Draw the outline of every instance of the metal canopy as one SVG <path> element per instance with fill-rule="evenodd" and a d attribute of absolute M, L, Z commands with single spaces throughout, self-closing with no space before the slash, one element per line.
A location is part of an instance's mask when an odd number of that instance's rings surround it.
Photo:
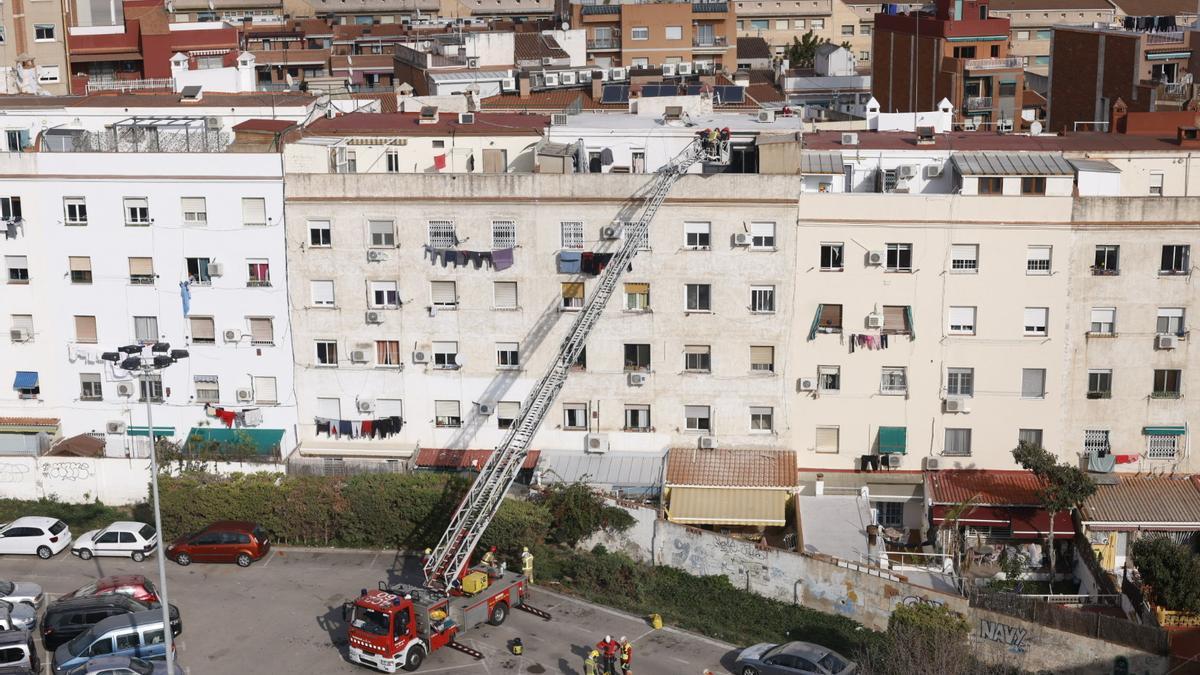
<path fill-rule="evenodd" d="M 1000 176 L 1009 175 L 1032 176 L 1059 175 L 1075 175 L 1074 167 L 1060 153 L 1042 152 L 964 152 L 953 154 L 952 160 L 959 173 L 965 176 Z"/>
<path fill-rule="evenodd" d="M 844 169 L 841 153 L 836 151 L 803 151 L 801 155 L 801 174 L 844 174 Z"/>

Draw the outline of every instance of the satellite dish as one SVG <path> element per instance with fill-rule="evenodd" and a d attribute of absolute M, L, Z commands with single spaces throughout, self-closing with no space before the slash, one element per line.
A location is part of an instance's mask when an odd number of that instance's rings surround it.
<path fill-rule="evenodd" d="M 424 50 L 428 50 L 431 46 L 431 41 L 427 40 L 422 42 L 422 47 Z"/>
<path fill-rule="evenodd" d="M 1031 124 L 1030 129 L 1031 135 L 1036 136 L 1040 135 L 1043 131 L 1043 127 L 1041 123 L 1036 121 Z"/>
<path fill-rule="evenodd" d="M 569 30 L 570 26 L 569 22 L 564 21 L 561 25 L 561 30 L 565 31 Z"/>

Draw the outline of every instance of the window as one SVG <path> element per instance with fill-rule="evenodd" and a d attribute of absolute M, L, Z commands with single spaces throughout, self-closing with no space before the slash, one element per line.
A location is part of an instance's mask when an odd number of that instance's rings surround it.
<path fill-rule="evenodd" d="M 1021 195 L 1045 195 L 1046 191 L 1046 177 L 1022 177 L 1021 182 Z M 1001 95 L 1005 95 L 1004 85 L 1002 83 L 1001 88 Z M 1015 95 L 1015 90 L 1009 95 Z"/>
<path fill-rule="evenodd" d="M 513 425 L 518 417 L 520 412 L 520 402 L 512 401 L 499 401 L 496 406 L 496 411 L 497 427 L 500 429 L 510 429 Z"/>
<path fill-rule="evenodd" d="M 711 286 L 708 284 L 686 284 L 685 293 L 685 310 L 691 312 L 707 312 L 711 311 Z"/>
<path fill-rule="evenodd" d="M 460 401 L 439 400 L 435 402 L 435 426 L 441 428 L 457 428 L 461 426 Z"/>
<path fill-rule="evenodd" d="M 890 272 L 912 272 L 912 245 L 905 243 L 888 243 L 886 251 L 886 270 Z"/>
<path fill-rule="evenodd" d="M 756 407 L 752 406 L 749 410 L 750 414 L 750 427 L 751 431 L 773 431 L 773 407 Z"/>
<path fill-rule="evenodd" d="M 400 172 L 399 154 L 397 151 L 386 151 L 386 171 L 389 173 L 396 173 Z"/>
<path fill-rule="evenodd" d="M 624 430 L 642 432 L 649 431 L 651 422 L 649 405 L 625 405 L 625 421 Z"/>
<path fill-rule="evenodd" d="M 518 293 L 517 282 L 494 282 L 494 309 L 518 309 Z"/>
<path fill-rule="evenodd" d="M 843 243 L 822 243 L 820 246 L 820 267 L 821 271 L 842 271 L 844 268 L 844 247 Z"/>
<path fill-rule="evenodd" d="M 859 31 L 860 35 L 865 36 L 871 35 L 872 31 L 872 26 L 869 24 L 859 24 Z"/>
<path fill-rule="evenodd" d="M 28 267 L 27 256 L 5 256 L 5 262 L 8 273 L 7 279 L 9 284 L 26 284 L 30 281 L 30 276 Z"/>
<path fill-rule="evenodd" d="M 1109 440 L 1109 430 L 1105 429 L 1088 429 L 1084 431 L 1084 452 L 1090 455 L 1111 452 L 1111 447 Z"/>
<path fill-rule="evenodd" d="M 189 317 L 189 322 L 192 344 L 215 344 L 215 323 L 213 317 Z"/>
<path fill-rule="evenodd" d="M 561 223 L 561 249 L 584 249 L 583 228 L 583 223 L 579 221 L 566 221 Z"/>
<path fill-rule="evenodd" d="M 1023 316 L 1024 330 L 1024 335 L 1029 336 L 1046 336 L 1048 333 L 1047 325 L 1048 317 L 1048 308 L 1042 307 L 1025 307 Z"/>
<path fill-rule="evenodd" d="M 247 280 L 247 287 L 266 287 L 271 286 L 270 277 L 270 266 L 268 261 L 264 259 L 249 259 L 247 262 L 248 275 Z"/>
<path fill-rule="evenodd" d="M 775 286 L 751 286 L 750 311 L 754 313 L 775 313 Z"/>
<path fill-rule="evenodd" d="M 383 367 L 394 367 L 401 366 L 399 341 L 393 340 L 380 340 L 375 342 L 376 352 L 375 365 Z"/>
<path fill-rule="evenodd" d="M 451 221 L 446 221 L 439 220 L 428 222 L 428 231 L 429 245 L 434 248 L 449 248 L 457 245 L 458 241 L 455 229 L 455 224 Z"/>
<path fill-rule="evenodd" d="M 707 373 L 711 372 L 711 347 L 708 345 L 684 345 L 685 365 L 685 371 L 693 373 Z"/>
<path fill-rule="evenodd" d="M 94 344 L 98 342 L 96 317 L 91 315 L 74 315 L 75 333 L 75 343 Z"/>
<path fill-rule="evenodd" d="M 665 26 L 665 40 L 682 40 L 682 26 Z"/>
<path fill-rule="evenodd" d="M 1155 369 L 1154 376 L 1152 398 L 1180 398 L 1181 370 L 1175 369 Z"/>
<path fill-rule="evenodd" d="M 839 304 L 820 304 L 818 308 L 816 332 L 831 334 L 842 333 L 843 306 Z"/>
<path fill-rule="evenodd" d="M 128 257 L 128 263 L 130 278 L 130 283 L 136 285 L 153 285 L 155 278 L 153 263 L 153 259 L 149 257 Z"/>
<path fill-rule="evenodd" d="M 205 225 L 207 222 L 206 199 L 202 197 L 183 197 L 181 201 L 184 225 Z"/>
<path fill-rule="evenodd" d="M 775 230 L 775 222 L 753 222 L 750 224 L 751 244 L 751 249 L 766 250 L 774 250 L 776 245 Z"/>
<path fill-rule="evenodd" d="M 976 331 L 976 307 L 949 307 L 949 333 L 953 335 L 974 335 Z"/>
<path fill-rule="evenodd" d="M 55 41 L 55 24 L 35 24 L 35 41 L 41 42 L 44 41 Z"/>
<path fill-rule="evenodd" d="M 954 397 L 973 397 L 973 368 L 948 368 L 947 375 L 946 395 Z"/>
<path fill-rule="evenodd" d="M 954 58 L 960 58 L 971 59 L 976 57 L 976 46 L 963 46 L 961 47 L 954 47 L 952 53 Z"/>
<path fill-rule="evenodd" d="M 650 309 L 650 285 L 646 283 L 624 283 L 625 303 L 625 311 L 646 311 Z"/>
<path fill-rule="evenodd" d="M 65 224 L 73 226 L 84 225 L 88 225 L 86 199 L 82 197 L 64 197 Z"/>
<path fill-rule="evenodd" d="M 754 19 L 750 21 L 750 29 L 759 31 L 766 30 L 770 30 L 770 23 L 769 19 Z"/>
<path fill-rule="evenodd" d="M 90 257 L 69 257 L 68 262 L 71 284 L 92 284 L 92 273 Z"/>
<path fill-rule="evenodd" d="M 904 525 L 904 504 L 900 502 L 871 501 L 871 507 L 876 513 L 877 520 L 878 524 L 886 528 L 891 528 L 902 529 Z"/>
<path fill-rule="evenodd" d="M 1106 399 L 1111 398 L 1112 386 L 1112 369 L 1089 369 L 1088 374 L 1087 399 Z"/>
<path fill-rule="evenodd" d="M 80 373 L 80 400 L 85 401 L 99 401 L 103 399 L 101 374 L 97 373 Z"/>
<path fill-rule="evenodd" d="M 651 348 L 649 344 L 635 343 L 626 343 L 624 346 L 624 372 L 649 372 L 651 368 Z"/>
<path fill-rule="evenodd" d="M 321 366 L 336 366 L 338 363 L 337 342 L 330 340 L 319 340 L 315 342 L 316 358 L 316 365 Z"/>
<path fill-rule="evenodd" d="M 139 380 L 140 388 L 139 400 L 144 403 L 148 400 L 152 402 L 163 402 L 163 388 L 161 375 L 155 374 L 146 376 Z"/>
<path fill-rule="evenodd" d="M 516 228 L 514 221 L 492 221 L 492 249 L 501 249 L 514 248 L 516 245 Z"/>
<path fill-rule="evenodd" d="M 271 318 L 261 317 L 253 317 L 248 319 L 250 329 L 252 345 L 270 346 L 274 344 L 273 322 Z"/>
<path fill-rule="evenodd" d="M 368 285 L 370 297 L 369 303 L 371 308 L 390 309 L 395 309 L 399 307 L 399 299 L 398 295 L 397 282 L 393 281 L 369 281 Z M 455 282 L 433 282 L 434 284 L 443 283 L 448 283 L 452 284 Z"/>
<path fill-rule="evenodd" d="M 1164 174 L 1160 172 L 1151 172 L 1149 178 L 1149 194 L 1152 196 L 1163 196 Z"/>
<path fill-rule="evenodd" d="M 648 27 L 631 27 L 631 40 L 649 40 L 649 31 Z"/>
<path fill-rule="evenodd" d="M 912 334 L 911 308 L 908 306 L 889 306 L 885 305 L 883 308 L 883 316 L 884 320 L 883 325 L 882 332 L 890 334 Z"/>
<path fill-rule="evenodd" d="M 840 391 L 840 366 L 832 365 L 830 366 L 818 366 L 817 377 L 818 390 L 823 392 L 832 393 L 836 393 Z"/>
<path fill-rule="evenodd" d="M 819 453 L 836 454 L 839 450 L 839 444 L 840 428 L 836 426 L 818 426 L 815 430 L 815 451 Z"/>
<path fill-rule="evenodd" d="M 1016 31 L 1016 40 L 1030 40 L 1030 31 L 1026 30 Z"/>
<path fill-rule="evenodd" d="M 1094 263 L 1091 269 L 1094 275 L 1115 275 L 1119 274 L 1119 253 L 1120 247 L 1117 245 L 1097 245 L 1095 249 Z"/>
<path fill-rule="evenodd" d="M 855 26 L 851 24 L 841 25 L 841 36 L 853 36 L 855 33 Z"/>
<path fill-rule="evenodd" d="M 1160 269 L 1160 274 L 1165 275 L 1181 275 L 1190 273 L 1190 245 L 1163 245 L 1162 250 Z"/>
<path fill-rule="evenodd" d="M 977 273 L 978 267 L 978 245 L 974 244 L 956 244 L 951 246 L 951 272 L 961 274 L 972 274 Z"/>
<path fill-rule="evenodd" d="M 432 306 L 442 309 L 455 309 L 458 305 L 456 282 L 452 281 L 431 281 L 431 292 Z"/>
<path fill-rule="evenodd" d="M 712 432 L 710 406 L 690 405 L 685 405 L 685 426 L 688 431 Z"/>
<path fill-rule="evenodd" d="M 880 391 L 882 394 L 895 395 L 902 395 L 907 393 L 906 367 L 883 367 L 881 371 L 881 378 Z"/>
<path fill-rule="evenodd" d="M 457 369 L 459 366 L 457 358 L 458 350 L 458 342 L 433 342 L 434 364 L 435 369 Z"/>
<path fill-rule="evenodd" d="M 1043 429 L 1030 429 L 1024 428 L 1019 430 L 1018 437 L 1018 442 L 1037 447 L 1042 447 L 1043 439 Z"/>
<path fill-rule="evenodd" d="M 711 246 L 711 224 L 707 222 L 684 222 L 685 243 L 685 247 L 694 250 L 708 250 Z"/>
<path fill-rule="evenodd" d="M 1003 194 L 1003 179 L 999 177 L 981 177 L 977 179 L 977 193 L 981 195 L 999 195 Z"/>
<path fill-rule="evenodd" d="M 1091 308 L 1091 321 L 1089 334 L 1094 335 L 1104 335 L 1111 336 L 1115 335 L 1115 308 Z"/>
<path fill-rule="evenodd" d="M 582 308 L 584 303 L 584 282 L 563 282 L 561 285 L 561 308 L 565 310 L 578 310 Z"/>
<path fill-rule="evenodd" d="M 806 19 L 793 19 L 793 29 L 798 30 L 804 30 L 806 26 Z"/>
<path fill-rule="evenodd" d="M 265 198 L 257 197 L 245 197 L 241 199 L 242 205 L 242 221 L 244 226 L 266 226 L 268 222 L 266 211 Z"/>
<path fill-rule="evenodd" d="M 368 223 L 370 238 L 370 246 L 373 248 L 395 248 L 395 229 L 394 222 L 390 220 L 370 220 Z"/>
<path fill-rule="evenodd" d="M 774 354 L 774 346 L 750 346 L 750 368 L 751 372 L 773 373 L 775 371 Z"/>
<path fill-rule="evenodd" d="M 311 301 L 314 306 L 327 306 L 331 307 L 335 305 L 334 280 L 315 280 L 310 283 Z"/>
<path fill-rule="evenodd" d="M 126 221 L 126 225 L 147 225 L 151 222 L 149 217 L 148 198 L 132 198 L 128 197 L 123 199 Z"/>
<path fill-rule="evenodd" d="M 1159 308 L 1157 314 L 1156 333 L 1161 334 L 1184 336 L 1185 332 L 1184 313 L 1184 308 Z"/>
<path fill-rule="evenodd" d="M 1031 275 L 1049 275 L 1051 271 L 1051 263 L 1052 247 L 1048 246 L 1035 245 L 1027 248 L 1026 274 Z"/>
<path fill-rule="evenodd" d="M 1183 434 L 1162 435 L 1155 433 L 1146 433 L 1146 454 L 1149 459 L 1158 460 L 1174 460 L 1185 447 Z"/>
<path fill-rule="evenodd" d="M 587 404 L 583 403 L 565 403 L 563 407 L 564 413 L 564 417 L 563 428 L 567 430 L 582 430 L 588 428 L 587 411 Z"/>
<path fill-rule="evenodd" d="M 144 344 L 157 342 L 159 335 L 157 317 L 151 316 L 134 316 L 135 338 L 137 342 Z"/>
<path fill-rule="evenodd" d="M 811 28 L 814 30 L 824 30 L 824 19 L 811 19 Z"/>
<path fill-rule="evenodd" d="M 209 272 L 210 262 L 210 258 L 191 257 L 184 259 L 189 281 L 194 284 L 201 285 L 211 285 L 211 277 Z"/>
<path fill-rule="evenodd" d="M 220 397 L 219 381 L 217 376 L 194 375 L 195 401 L 199 403 L 219 403 Z"/>
<path fill-rule="evenodd" d="M 330 221 L 324 220 L 316 220 L 314 221 L 308 221 L 308 225 L 310 238 L 310 245 L 314 247 L 331 247 L 331 225 Z"/>
<path fill-rule="evenodd" d="M 1045 392 L 1046 370 L 1038 368 L 1026 368 L 1022 370 L 1022 382 L 1021 397 L 1025 399 L 1041 399 L 1045 398 Z"/>
<path fill-rule="evenodd" d="M 945 440 L 943 450 L 943 454 L 947 456 L 971 456 L 971 429 L 955 428 L 945 428 Z"/>
<path fill-rule="evenodd" d="M 501 369 L 511 369 L 520 367 L 519 354 L 519 343 L 513 342 L 496 342 L 497 362 L 497 367 Z"/>

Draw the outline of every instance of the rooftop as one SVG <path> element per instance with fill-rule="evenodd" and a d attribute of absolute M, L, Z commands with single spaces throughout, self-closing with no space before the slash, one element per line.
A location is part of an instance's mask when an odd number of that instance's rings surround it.
<path fill-rule="evenodd" d="M 1147 151 L 1178 152 L 1180 148 L 1174 136 L 1166 137 L 1088 132 L 1063 135 L 1048 135 L 999 134 L 985 131 L 938 134 L 934 145 L 917 146 L 913 132 L 858 132 L 859 145 L 855 146 L 842 146 L 840 131 L 818 131 L 804 134 L 805 149 L 824 150 L 845 150 L 853 152 L 864 150 L 883 150 L 1024 151 L 1032 152 Z"/>
<path fill-rule="evenodd" d="M 613 114 L 589 112 L 569 116 L 564 127 L 576 129 L 623 131 L 643 131 L 651 129 L 659 129 L 665 134 L 690 136 L 705 128 L 720 128 L 729 127 L 731 131 L 747 133 L 752 132 L 796 132 L 798 125 L 797 119 L 779 116 L 772 122 L 759 122 L 754 114 L 718 111 L 708 115 L 689 115 L 693 126 L 664 126 L 659 118 L 629 114 Z"/>
<path fill-rule="evenodd" d="M 17 426 L 31 427 L 35 426 L 40 427 L 54 428 L 58 426 L 60 422 L 60 418 L 21 417 L 0 417 L 0 426 L 8 427 Z"/>
<path fill-rule="evenodd" d="M 420 124 L 421 113 L 353 113 L 316 120 L 306 128 L 306 136 L 364 135 L 421 136 L 468 135 L 479 136 L 542 136 L 550 121 L 544 116 L 519 113 L 475 113 L 474 123 L 460 123 L 458 114 L 441 111 L 436 122 Z"/>
<path fill-rule="evenodd" d="M 739 60 L 760 59 L 771 59 L 773 56 L 770 46 L 764 38 L 758 37 L 738 37 L 736 55 Z"/>
<path fill-rule="evenodd" d="M 243 131 L 279 133 L 292 127 L 297 123 L 287 120 L 257 119 L 250 119 L 233 126 L 233 131 L 238 132 Z"/>
<path fill-rule="evenodd" d="M 1111 0 L 1116 7 L 1119 15 L 1138 16 L 1154 16 L 1183 15 L 1194 16 L 1197 12 L 1197 4 L 1191 0 Z"/>
<path fill-rule="evenodd" d="M 1029 471 L 969 470 L 941 470 L 928 473 L 926 495 L 934 504 L 959 504 L 974 498 L 977 505 L 1012 506 L 1037 506 L 1041 503 L 1038 495 L 1042 482 Z"/>
<path fill-rule="evenodd" d="M 1120 476 L 1118 483 L 1110 485 L 1099 485 L 1096 493 L 1085 502 L 1081 514 L 1082 521 L 1089 522 L 1153 524 L 1200 524 L 1200 487 L 1197 483 L 1200 477 L 1196 476 L 1159 477 L 1143 476 Z"/>
<path fill-rule="evenodd" d="M 421 448 L 418 452 L 415 459 L 415 466 L 425 468 L 460 469 L 481 469 L 494 450 L 488 449 L 457 449 L 435 448 Z M 530 469 L 537 465 L 540 451 L 534 450 L 528 452 L 522 465 L 522 469 Z"/>
<path fill-rule="evenodd" d="M 796 464 L 795 453 L 789 450 L 743 449 L 722 449 L 702 450 L 691 448 L 672 448 L 667 452 L 665 484 L 669 487 L 736 487 L 791 488 L 796 485 Z"/>
<path fill-rule="evenodd" d="M 1061 10 L 1096 10 L 1111 11 L 1114 7 L 1106 0 L 990 0 L 989 5 L 989 11 L 1007 12 L 1048 10 L 1052 11 Z"/>
<path fill-rule="evenodd" d="M 183 103 L 179 93 L 155 92 L 131 93 L 103 92 L 80 96 L 0 96 L 0 110 L 18 109 L 85 108 L 91 107 L 126 108 L 186 107 L 190 109 L 216 107 L 255 107 L 308 106 L 316 100 L 315 96 L 300 92 L 280 92 L 268 94 L 256 93 L 223 93 L 205 91 L 200 102 Z"/>
<path fill-rule="evenodd" d="M 531 60 L 541 62 L 542 58 L 563 59 L 568 59 L 569 55 L 559 44 L 553 36 L 540 33 L 514 33 L 514 58 L 518 61 L 526 61 Z"/>

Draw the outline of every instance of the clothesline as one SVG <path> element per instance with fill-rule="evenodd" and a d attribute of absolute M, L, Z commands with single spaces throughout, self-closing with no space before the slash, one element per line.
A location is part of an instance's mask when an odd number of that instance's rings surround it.
<path fill-rule="evenodd" d="M 260 426 L 263 421 L 262 411 L 258 408 L 248 408 L 237 410 L 214 406 L 206 402 L 204 409 L 207 416 L 214 417 L 221 420 L 227 428 L 233 428 L 236 422 L 238 427 L 253 427 Z"/>
<path fill-rule="evenodd" d="M 315 436 L 323 433 L 330 438 L 344 437 L 353 439 L 358 438 L 386 438 L 399 433 L 404 425 L 401 416 L 388 416 L 388 417 L 365 420 L 346 420 L 318 417 L 314 417 L 315 425 Z"/>
<path fill-rule="evenodd" d="M 425 244 L 422 249 L 434 265 L 441 263 L 442 267 L 450 265 L 457 267 L 465 267 L 473 264 L 475 269 L 480 269 L 486 265 L 498 271 L 506 270 L 514 264 L 514 248 L 508 248 L 497 249 L 490 251 L 474 251 L 445 248 L 436 248 Z"/>
<path fill-rule="evenodd" d="M 849 336 L 849 352 L 854 353 L 857 345 L 858 349 L 869 350 L 876 350 L 887 349 L 889 345 L 889 334 L 885 333 L 877 334 L 859 334 L 851 333 Z"/>

